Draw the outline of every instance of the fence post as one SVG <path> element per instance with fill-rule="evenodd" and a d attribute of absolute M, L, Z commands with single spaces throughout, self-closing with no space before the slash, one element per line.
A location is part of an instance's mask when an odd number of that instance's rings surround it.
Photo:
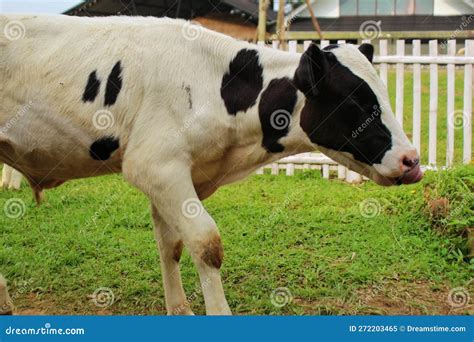
<path fill-rule="evenodd" d="M 403 128 L 403 116 L 404 94 L 404 63 L 397 63 L 396 66 L 396 118 L 399 123 Z M 403 57 L 405 48 L 405 40 L 396 40 L 396 54 Z"/>
<path fill-rule="evenodd" d="M 291 53 L 296 53 L 297 51 L 297 41 L 295 40 L 293 40 L 288 42 L 288 51 Z M 294 163 L 287 163 L 286 166 L 286 175 L 289 176 L 293 176 L 294 174 L 295 167 Z"/>
<path fill-rule="evenodd" d="M 297 51 L 297 41 L 293 40 L 288 42 L 288 51 L 292 53 L 296 53 Z"/>
<path fill-rule="evenodd" d="M 342 165 L 338 164 L 338 166 L 336 167 L 338 167 L 337 171 L 338 173 L 337 178 L 340 180 L 344 180 L 346 176 L 346 168 Z"/>
<path fill-rule="evenodd" d="M 329 179 L 329 165 L 327 164 L 323 164 L 322 167 L 322 172 L 323 178 L 328 179 Z"/>
<path fill-rule="evenodd" d="M 413 125 L 412 138 L 413 144 L 419 153 L 421 153 L 421 66 L 418 62 L 413 65 Z M 420 40 L 413 40 L 413 56 L 420 56 L 421 52 L 421 44 Z"/>
<path fill-rule="evenodd" d="M 330 44 L 330 41 L 328 40 L 321 40 L 320 47 L 322 49 Z"/>
<path fill-rule="evenodd" d="M 454 119 L 455 113 L 455 65 L 451 63 L 447 65 L 447 140 L 446 159 L 446 163 L 447 167 L 452 166 L 453 162 L 454 154 L 454 125 L 453 125 L 455 118 Z M 456 40 L 449 40 L 447 43 L 447 56 L 455 56 L 456 52 Z"/>
<path fill-rule="evenodd" d="M 428 164 L 431 166 L 435 166 L 437 161 L 437 121 L 438 99 L 438 65 L 433 62 L 430 66 L 430 89 L 429 112 L 429 149 Z M 429 40 L 429 56 L 434 57 L 438 55 L 438 49 L 437 40 Z"/>
<path fill-rule="evenodd" d="M 288 176 L 292 176 L 294 175 L 295 165 L 294 163 L 290 163 L 286 164 L 286 175 Z"/>
<path fill-rule="evenodd" d="M 380 77 L 383 82 L 387 87 L 388 85 L 388 70 L 387 63 L 381 63 L 380 66 Z M 379 43 L 379 52 L 380 56 L 384 56 L 388 55 L 388 45 L 387 40 L 380 40 Z"/>
<path fill-rule="evenodd" d="M 279 167 L 278 162 L 277 164 L 276 162 L 271 164 L 271 174 L 274 175 L 278 175 L 279 173 Z"/>
<path fill-rule="evenodd" d="M 466 165 L 471 162 L 472 146 L 471 148 L 472 140 L 472 83 L 473 71 L 472 73 L 473 68 L 472 64 L 466 64 L 464 68 L 464 97 L 463 120 L 463 134 L 464 138 L 463 151 L 463 161 Z M 474 40 L 465 40 L 465 57 L 474 56 Z"/>

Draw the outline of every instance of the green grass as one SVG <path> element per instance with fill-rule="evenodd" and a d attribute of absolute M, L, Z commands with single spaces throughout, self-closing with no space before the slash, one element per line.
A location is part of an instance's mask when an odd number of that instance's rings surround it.
<path fill-rule="evenodd" d="M 447 74 L 445 69 L 440 68 L 438 72 L 438 103 L 437 126 L 437 161 L 438 165 L 446 165 L 447 127 Z M 429 121 L 429 70 L 423 68 L 421 76 L 421 88 L 422 92 L 421 99 L 421 155 L 423 164 L 428 164 L 428 143 Z M 403 127 L 410 139 L 412 138 L 413 120 L 413 78 L 412 71 L 406 69 L 404 81 L 404 121 Z M 464 73 L 462 69 L 456 69 L 455 82 L 455 111 L 463 111 Z M 455 130 L 454 157 L 455 162 L 462 162 L 463 140 L 463 133 L 462 124 Z M 396 74 L 394 69 L 390 69 L 388 75 L 388 84 L 389 94 L 393 111 L 395 112 Z"/>
<path fill-rule="evenodd" d="M 474 172 L 472 167 L 463 167 L 450 172 L 428 174 L 422 184 L 401 187 L 383 188 L 369 182 L 356 186 L 322 179 L 316 172 L 309 172 L 292 177 L 267 175 L 251 177 L 243 182 L 221 189 L 204 204 L 220 227 L 225 250 L 225 259 L 222 271 L 225 290 L 231 307 L 236 314 L 355 314 L 382 313 L 447 313 L 446 293 L 452 287 L 465 286 L 472 275 L 474 264 L 463 257 L 465 241 L 458 237 L 461 227 L 473 224 L 472 201 L 465 200 L 473 192 Z M 10 280 L 11 292 L 20 313 L 65 313 L 164 314 L 164 298 L 159 267 L 159 258 L 153 237 L 148 203 L 143 195 L 123 182 L 119 175 L 74 181 L 47 192 L 47 201 L 36 208 L 28 187 L 23 187 L 19 193 L 0 192 L 0 208 L 4 207 L 7 199 L 18 198 L 26 204 L 24 216 L 15 219 L 0 215 L 1 238 L 0 261 L 2 273 Z M 196 313 L 204 314 L 196 273 L 189 256 L 185 254 L 182 263 L 183 280 L 188 295 L 198 294 L 192 305 Z M 429 212 L 427 200 L 446 196 L 454 206 L 463 208 L 435 220 Z M 105 310 L 97 308 L 88 297 L 99 287 L 112 288 L 116 302 Z M 273 306 L 270 299 L 273 290 L 279 287 L 289 288 L 293 301 L 281 308 Z M 361 214 L 361 206 L 366 207 L 375 204 L 377 215 L 368 219 Z M 457 229 L 441 229 L 453 226 Z"/>

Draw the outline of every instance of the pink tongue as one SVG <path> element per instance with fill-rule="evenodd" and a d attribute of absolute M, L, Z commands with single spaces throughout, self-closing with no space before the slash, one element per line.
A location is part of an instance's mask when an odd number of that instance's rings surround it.
<path fill-rule="evenodd" d="M 404 184 L 412 184 L 417 182 L 421 180 L 423 176 L 423 173 L 419 165 L 417 165 L 417 166 L 402 176 L 401 181 Z"/>

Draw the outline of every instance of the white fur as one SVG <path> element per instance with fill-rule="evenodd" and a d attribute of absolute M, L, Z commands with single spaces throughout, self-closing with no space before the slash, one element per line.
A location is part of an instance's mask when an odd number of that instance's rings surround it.
<path fill-rule="evenodd" d="M 230 314 L 221 282 L 219 269 L 203 261 L 203 257 L 210 247 L 218 244 L 219 234 L 215 222 L 203 207 L 196 215 L 185 215 L 184 204 L 208 197 L 220 186 L 241 179 L 259 167 L 288 155 L 313 150 L 314 146 L 299 125 L 300 112 L 304 104 L 304 96 L 299 91 L 289 135 L 279 140 L 286 147 L 283 153 L 269 154 L 261 145 L 262 138 L 257 105 L 235 116 L 228 115 L 220 94 L 221 80 L 233 57 L 243 48 L 258 49 L 260 62 L 264 68 L 263 77 L 264 89 L 273 78 L 286 77 L 292 78 L 300 59 L 300 55 L 254 46 L 196 26 L 200 35 L 195 40 L 185 39 L 189 24 L 180 20 L 128 17 L 86 18 L 59 16 L 0 16 L 0 30 L 11 21 L 20 21 L 26 30 L 23 38 L 11 42 L 0 35 L 0 64 L 7 66 L 0 70 L 0 131 L 0 159 L 22 172 L 36 192 L 70 179 L 122 172 L 125 179 L 145 193 L 152 203 L 157 241 L 160 249 L 168 314 L 176 313 L 176 307 L 186 306 L 182 313 L 192 313 L 186 304 L 177 262 L 172 258 L 173 244 L 180 240 L 191 253 L 199 273 L 208 314 Z M 384 90 L 377 88 L 379 82 L 365 62 L 358 66 L 362 55 L 355 48 L 334 49 L 336 56 L 376 89 L 378 98 L 383 100 Z M 110 107 L 103 106 L 105 84 L 112 67 L 119 59 L 123 68 L 122 75 L 123 85 L 116 103 Z M 89 155 L 89 147 L 96 140 L 109 134 L 120 138 L 120 148 L 106 161 L 95 161 Z M 83 103 L 82 97 L 88 76 L 95 69 L 102 83 L 99 94 L 94 102 Z M 113 113 L 114 125 L 103 130 L 96 129 L 92 119 L 95 113 L 105 109 Z M 327 151 L 331 157 L 362 172 L 368 172 L 344 154 L 336 151 Z M 396 136 L 403 134 L 390 118 L 391 112 L 386 111 L 383 119 Z M 383 165 L 368 171 L 372 175 L 385 170 Z M 393 173 L 391 161 L 382 162 Z M 187 96 L 186 87 L 190 89 L 192 109 Z"/>

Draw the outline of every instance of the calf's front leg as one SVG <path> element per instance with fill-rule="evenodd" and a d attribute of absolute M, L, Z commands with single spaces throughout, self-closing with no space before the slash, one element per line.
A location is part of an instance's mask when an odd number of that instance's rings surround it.
<path fill-rule="evenodd" d="M 159 214 L 156 208 L 152 204 L 152 217 L 154 222 L 155 236 L 160 254 L 160 259 L 163 283 L 165 293 L 166 305 L 168 315 L 194 315 L 186 298 L 182 283 L 180 271 L 179 267 L 179 263 L 183 248 L 183 242 L 181 237 L 175 229 L 166 224 Z"/>
<path fill-rule="evenodd" d="M 221 280 L 220 269 L 223 258 L 223 249 L 219 233 L 215 222 L 203 207 L 199 200 L 191 179 L 190 167 L 185 163 L 155 160 L 152 164 L 135 159 L 133 163 L 125 156 L 123 166 L 123 173 L 125 178 L 144 192 L 149 196 L 159 215 L 166 223 L 177 231 L 181 237 L 185 246 L 189 251 L 198 270 L 206 307 L 206 314 L 211 315 L 229 315 L 231 312 L 226 300 Z"/>

